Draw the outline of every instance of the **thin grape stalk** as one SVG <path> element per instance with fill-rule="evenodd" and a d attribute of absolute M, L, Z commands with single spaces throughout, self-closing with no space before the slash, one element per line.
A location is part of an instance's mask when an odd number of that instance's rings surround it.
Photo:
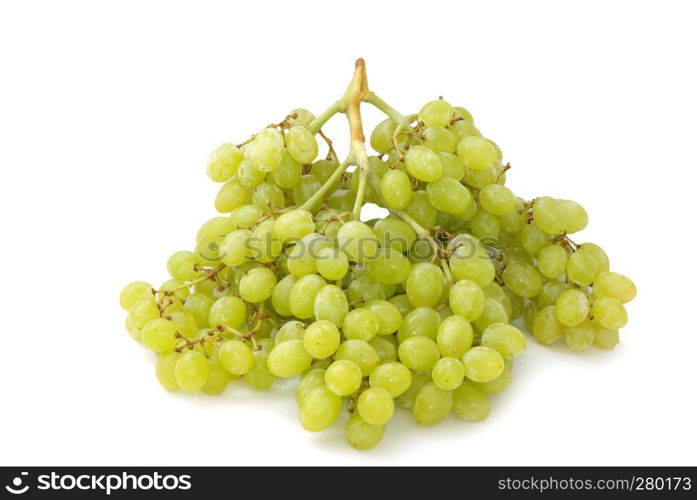
<path fill-rule="evenodd" d="M 504 391 L 512 382 L 513 360 L 524 353 L 527 339 L 516 325 L 524 323 L 537 342 L 550 345 L 563 337 L 570 350 L 581 352 L 593 346 L 612 350 L 619 341 L 618 330 L 628 322 L 625 306 L 637 293 L 630 278 L 610 270 L 609 258 L 598 244 L 573 242 L 569 236 L 584 229 L 589 219 L 581 204 L 545 196 L 529 200 L 516 196 L 505 184 L 511 168 L 494 142 L 484 137 L 466 108 L 454 107 L 441 98 L 428 102 L 415 114 L 401 114 L 369 89 L 363 60 L 357 60 L 353 78 L 342 97 L 317 116 L 300 107 L 239 144 L 225 143 L 214 150 L 207 163 L 208 177 L 222 185 L 213 204 L 220 215 L 205 222 L 197 232 L 193 249 L 174 252 L 166 262 L 171 278 L 156 289 L 143 280 L 130 283 L 121 291 L 120 304 L 128 312 L 126 327 L 131 336 L 156 353 L 156 378 L 166 390 L 219 395 L 234 380 L 261 391 L 270 388 L 277 378 L 301 378 L 295 390 L 300 422 L 307 431 L 325 430 L 347 413 L 346 441 L 362 451 L 377 446 L 397 409 L 410 411 L 418 425 L 433 425 L 453 415 L 466 422 L 484 421 L 490 411 L 489 395 Z M 323 125 L 337 114 L 345 114 L 350 128 L 350 150 L 340 162 L 332 140 L 321 131 Z M 361 104 L 374 105 L 388 117 L 371 132 L 369 143 L 375 154 L 368 154 L 361 113 Z M 362 209 L 368 202 L 389 210 L 387 217 L 362 221 Z M 328 145 L 326 159 L 319 159 L 318 137 Z"/>

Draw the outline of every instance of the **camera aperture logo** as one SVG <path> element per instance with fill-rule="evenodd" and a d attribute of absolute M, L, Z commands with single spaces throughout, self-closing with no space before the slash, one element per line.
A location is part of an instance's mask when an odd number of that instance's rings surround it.
<path fill-rule="evenodd" d="M 191 475 L 164 475 L 157 472 L 150 474 L 132 474 L 128 473 L 99 475 L 93 474 L 61 474 L 53 473 L 38 475 L 35 489 L 42 491 L 74 490 L 89 491 L 102 491 L 109 496 L 113 491 L 120 490 L 144 491 L 149 490 L 191 490 Z M 20 476 L 13 478 L 10 485 L 5 486 L 6 490 L 15 495 L 25 494 L 30 488 L 28 481 L 28 472 L 21 472 Z"/>

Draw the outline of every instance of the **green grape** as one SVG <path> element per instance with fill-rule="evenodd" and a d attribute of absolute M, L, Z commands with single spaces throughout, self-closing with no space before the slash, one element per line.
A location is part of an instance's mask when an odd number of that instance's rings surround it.
<path fill-rule="evenodd" d="M 326 320 L 319 320 L 308 326 L 304 334 L 303 341 L 305 349 L 311 356 L 317 359 L 324 359 L 334 354 L 339 346 L 341 339 L 339 331 L 335 325 L 331 322 Z"/>
<path fill-rule="evenodd" d="M 415 220 L 420 226 L 427 228 L 432 227 L 436 224 L 437 216 L 437 211 L 429 202 L 427 193 L 424 191 L 414 191 L 412 194 L 412 198 L 409 204 L 405 210 L 407 214 Z"/>
<path fill-rule="evenodd" d="M 427 426 L 436 424 L 446 419 L 450 414 L 453 409 L 453 393 L 439 388 L 435 383 L 431 382 L 423 386 L 419 391 L 414 401 L 412 411 L 415 419 L 419 424 Z"/>
<path fill-rule="evenodd" d="M 155 301 L 155 296 L 153 293 L 153 287 L 149 283 L 142 281 L 136 281 L 130 283 L 124 287 L 120 294 L 120 304 L 123 309 L 127 311 L 137 302 L 141 300 L 148 300 Z"/>
<path fill-rule="evenodd" d="M 131 323 L 128 317 L 126 317 L 125 326 L 127 331 L 132 338 L 137 341 L 141 341 L 141 331 L 135 328 Z"/>
<path fill-rule="evenodd" d="M 423 336 L 435 340 L 441 320 L 440 316 L 437 311 L 429 307 L 420 306 L 414 309 L 405 316 L 399 328 L 398 337 L 399 342 L 403 342 L 406 339 L 415 336 Z"/>
<path fill-rule="evenodd" d="M 529 264 L 533 264 L 533 259 L 529 253 L 525 249 L 518 247 L 511 247 L 504 249 L 501 253 L 503 258 L 503 262 L 506 266 L 512 262 L 523 262 Z"/>
<path fill-rule="evenodd" d="M 439 351 L 442 356 L 459 358 L 471 347 L 473 339 L 473 329 L 469 322 L 461 316 L 454 315 L 446 318 L 439 325 L 436 338 Z"/>
<path fill-rule="evenodd" d="M 356 339 L 363 340 L 367 342 L 371 340 L 378 332 L 379 328 L 379 322 L 378 318 L 373 312 L 366 308 L 359 307 L 349 312 L 344 321 L 343 326 L 343 334 L 348 339 Z"/>
<path fill-rule="evenodd" d="M 407 338 L 400 343 L 398 350 L 399 360 L 406 366 L 412 370 L 419 371 L 431 370 L 440 357 L 440 355 L 437 344 L 429 337 L 419 335 Z"/>
<path fill-rule="evenodd" d="M 606 350 L 610 350 L 614 348 L 619 342 L 619 332 L 615 329 L 608 329 L 600 327 L 595 329 L 593 342 L 595 346 L 601 349 Z"/>
<path fill-rule="evenodd" d="M 327 387 L 335 394 L 339 396 L 348 396 L 355 393 L 359 388 L 362 382 L 363 376 L 360 367 L 353 362 L 348 360 L 338 360 L 331 363 L 324 374 L 324 381 Z"/>
<path fill-rule="evenodd" d="M 217 357 L 212 357 L 207 360 L 209 367 L 209 375 L 205 383 L 200 390 L 207 395 L 219 395 L 225 390 L 232 377 L 228 371 L 224 368 Z"/>
<path fill-rule="evenodd" d="M 292 189 L 299 183 L 302 175 L 302 164 L 295 160 L 284 150 L 278 167 L 272 172 L 268 174 L 268 180 L 283 189 Z"/>
<path fill-rule="evenodd" d="M 297 280 L 291 289 L 289 299 L 289 307 L 294 316 L 300 319 L 304 319 L 311 318 L 314 313 L 314 301 L 319 291 L 326 283 L 324 279 L 315 274 L 309 274 Z"/>
<path fill-rule="evenodd" d="M 350 445 L 359 450 L 368 450 L 374 448 L 381 440 L 384 434 L 384 425 L 373 425 L 366 422 L 355 412 L 351 417 L 347 425 L 346 432 L 346 439 Z"/>
<path fill-rule="evenodd" d="M 180 354 L 176 352 L 159 353 L 156 363 L 156 376 L 160 384 L 168 391 L 177 391 L 179 388 L 175 375 L 174 370 L 175 365 L 180 356 Z"/>
<path fill-rule="evenodd" d="M 444 127 L 430 127 L 425 129 L 423 133 L 424 137 L 423 145 L 438 153 L 454 153 L 457 145 L 458 139 L 456 135 L 448 129 Z"/>
<path fill-rule="evenodd" d="M 404 294 L 400 294 L 390 298 L 388 301 L 396 307 L 399 311 L 402 316 L 406 316 L 413 308 L 409 302 L 408 297 Z"/>
<path fill-rule="evenodd" d="M 521 233 L 527 224 L 527 215 L 522 202 L 520 199 L 516 199 L 516 204 L 514 209 L 507 213 L 498 217 L 501 226 L 501 230 L 513 234 L 517 234 Z"/>
<path fill-rule="evenodd" d="M 574 326 L 578 325 L 585 320 L 588 315 L 589 309 L 588 297 L 580 290 L 575 288 L 567 290 L 560 294 L 555 304 L 555 313 L 559 322 L 566 326 Z"/>
<path fill-rule="evenodd" d="M 397 125 L 390 119 L 386 119 L 378 124 L 372 132 L 370 139 L 370 144 L 372 149 L 379 153 L 385 153 L 393 147 L 393 136 Z"/>
<path fill-rule="evenodd" d="M 611 272 L 603 272 L 598 275 L 593 284 L 593 291 L 596 295 L 601 296 L 612 297 L 624 304 L 630 302 L 636 295 L 636 287 L 632 281 L 627 277 L 619 273 Z"/>
<path fill-rule="evenodd" d="M 564 232 L 568 234 L 572 234 L 585 228 L 588 223 L 588 215 L 584 208 L 576 202 L 571 200 L 558 200 L 560 207 L 559 207 L 563 215 L 565 224 L 564 225 Z"/>
<path fill-rule="evenodd" d="M 215 302 L 210 309 L 209 314 L 208 321 L 210 328 L 215 328 L 220 325 L 238 330 L 244 323 L 247 317 L 247 308 L 245 304 L 240 298 L 233 296 L 226 297 L 222 297 Z"/>
<path fill-rule="evenodd" d="M 464 379 L 465 371 L 463 364 L 460 360 L 452 357 L 443 357 L 437 361 L 432 370 L 432 377 L 434 384 L 438 386 L 441 390 L 452 391 L 461 385 Z"/>
<path fill-rule="evenodd" d="M 464 164 L 456 155 L 449 153 L 439 153 L 438 155 L 441 161 L 442 169 L 442 177 L 448 177 L 459 181 L 463 179 L 465 175 L 465 168 Z"/>
<path fill-rule="evenodd" d="M 462 360 L 465 370 L 465 376 L 469 379 L 476 382 L 485 382 L 493 380 L 500 376 L 504 368 L 504 362 L 503 358 L 499 352 L 492 348 L 484 346 L 478 346 L 470 349 L 463 355 Z"/>
<path fill-rule="evenodd" d="M 315 223 L 310 212 L 303 210 L 291 210 L 280 215 L 274 223 L 273 228 L 274 235 L 283 242 L 300 239 L 314 232 L 315 228 Z"/>
<path fill-rule="evenodd" d="M 610 267 L 609 259 L 607 255 L 603 249 L 599 246 L 595 244 L 591 243 L 584 243 L 579 247 L 578 251 L 586 252 L 590 254 L 596 262 L 598 274 L 609 271 Z"/>
<path fill-rule="evenodd" d="M 303 108 L 297 108 L 290 112 L 286 120 L 288 124 L 293 125 L 308 125 L 315 120 L 314 114 L 308 110 Z"/>
<path fill-rule="evenodd" d="M 476 282 L 469 280 L 460 280 L 451 287 L 449 295 L 449 305 L 453 313 L 462 317 L 471 322 L 477 320 L 483 312 L 486 298 L 484 293 L 481 288 Z"/>
<path fill-rule="evenodd" d="M 556 315 L 555 306 L 547 306 L 540 310 L 535 317 L 532 328 L 533 334 L 536 340 L 543 344 L 550 344 L 557 340 L 564 333 L 565 329 L 563 324 L 559 322 Z"/>
<path fill-rule="evenodd" d="M 470 228 L 473 235 L 480 239 L 494 242 L 498 239 L 500 231 L 500 223 L 497 217 L 483 210 L 478 210 L 470 222 Z"/>
<path fill-rule="evenodd" d="M 303 340 L 304 335 L 305 331 L 305 326 L 302 322 L 298 321 L 291 320 L 284 324 L 278 331 L 274 340 L 276 345 L 286 341 L 296 339 Z"/>
<path fill-rule="evenodd" d="M 195 318 L 191 313 L 183 311 L 175 311 L 170 316 L 170 320 L 175 326 L 177 331 L 185 337 L 192 339 L 196 337 L 199 329 L 199 326 Z"/>
<path fill-rule="evenodd" d="M 339 165 L 338 162 L 330 160 L 318 160 L 311 165 L 310 173 L 316 177 L 321 184 L 325 184 L 329 179 Z M 330 191 L 334 191 L 339 188 L 339 182 L 337 179 L 330 190 Z"/>
<path fill-rule="evenodd" d="M 471 136 L 481 136 L 480 131 L 476 128 L 472 122 L 467 121 L 463 120 L 459 120 L 454 123 L 450 126 L 450 130 L 460 139 Z"/>
<path fill-rule="evenodd" d="M 397 404 L 404 409 L 412 409 L 416 398 L 420 390 L 428 383 L 432 382 L 430 372 L 417 372 L 412 374 L 412 383 L 406 391 L 396 399 Z"/>
<path fill-rule="evenodd" d="M 236 178 L 232 178 L 222 185 L 215 199 L 215 207 L 218 212 L 223 213 L 228 213 L 243 205 L 250 203 L 252 198 L 252 193 L 250 189 L 243 184 Z"/>
<path fill-rule="evenodd" d="M 386 390 L 392 398 L 397 398 L 406 392 L 412 384 L 412 373 L 406 366 L 398 362 L 388 362 L 377 367 L 371 374 L 369 379 L 371 387 L 377 387 Z"/>
<path fill-rule="evenodd" d="M 282 247 L 282 243 L 274 234 L 273 230 L 275 222 L 272 218 L 261 222 L 257 225 L 248 241 L 248 245 L 251 257 L 250 258 L 261 263 L 269 263 L 275 260 L 281 252 Z"/>
<path fill-rule="evenodd" d="M 392 248 L 381 248 L 375 257 L 367 262 L 367 268 L 369 276 L 380 283 L 391 285 L 396 285 L 405 281 L 410 273 L 412 267 L 410 261 L 400 252 Z"/>
<path fill-rule="evenodd" d="M 588 319 L 578 325 L 568 328 L 564 334 L 566 343 L 569 348 L 570 349 L 575 352 L 581 352 L 589 348 L 593 342 L 595 334 L 595 330 L 592 324 Z"/>
<path fill-rule="evenodd" d="M 547 196 L 536 198 L 533 203 L 533 217 L 536 225 L 543 231 L 548 234 L 552 235 L 563 234 L 566 224 L 563 211 L 558 200 Z"/>
<path fill-rule="evenodd" d="M 508 323 L 509 319 L 504 306 L 501 303 L 494 299 L 486 298 L 484 302 L 484 307 L 481 314 L 474 323 L 477 328 L 482 331 L 486 329 L 490 325 L 496 323 Z"/>
<path fill-rule="evenodd" d="M 188 351 L 181 354 L 175 363 L 174 370 L 175 379 L 180 389 L 186 392 L 196 392 L 202 389 L 208 380 L 210 375 L 210 367 L 206 356 L 200 352 L 194 351 Z"/>
<path fill-rule="evenodd" d="M 291 339 L 284 342 L 277 344 L 270 352 L 267 359 L 267 366 L 274 376 L 284 378 L 290 378 L 300 374 L 308 368 L 312 361 L 312 357 L 305 348 L 303 340 Z"/>
<path fill-rule="evenodd" d="M 595 260 L 589 253 L 576 251 L 568 259 L 566 272 L 569 280 L 579 285 L 584 286 L 591 284 L 597 274 L 597 265 Z"/>
<path fill-rule="evenodd" d="M 357 168 L 350 173 L 349 186 L 348 186 L 354 195 L 358 193 L 358 189 L 360 184 L 360 170 L 361 169 Z M 364 198 L 364 202 L 371 202 L 373 203 L 377 201 L 377 197 L 373 188 L 370 184 L 367 184 L 365 189 Z"/>
<path fill-rule="evenodd" d="M 320 386 L 308 392 L 302 400 L 300 404 L 300 419 L 302 427 L 309 431 L 316 432 L 327 428 L 333 424 L 338 418 L 342 407 L 342 399 L 325 386 Z"/>
<path fill-rule="evenodd" d="M 514 293 L 522 297 L 529 298 L 534 297 L 540 293 L 543 283 L 540 273 L 530 264 L 518 262 L 513 262 L 507 266 L 502 275 L 505 285 Z"/>
<path fill-rule="evenodd" d="M 524 249 L 532 255 L 535 256 L 539 254 L 543 248 L 552 244 L 552 240 L 551 236 L 544 232 L 535 224 L 527 224 L 521 232 L 521 243 Z"/>
<path fill-rule="evenodd" d="M 504 292 L 510 306 L 510 313 L 507 308 L 507 313 L 511 321 L 520 318 L 523 312 L 524 299 L 514 294 L 509 290 L 505 287 Z"/>
<path fill-rule="evenodd" d="M 398 251 L 404 253 L 408 251 L 414 241 L 417 237 L 416 232 L 405 222 L 399 219 L 387 218 L 378 220 L 375 224 L 373 228 L 374 233 L 383 248 L 390 248 Z"/>
<path fill-rule="evenodd" d="M 318 320 L 326 320 L 332 323 L 338 327 L 342 327 L 349 312 L 349 307 L 347 298 L 343 291 L 338 286 L 332 285 L 324 285 L 318 291 L 314 299 L 313 311 L 314 317 Z"/>
<path fill-rule="evenodd" d="M 349 285 L 348 292 L 349 301 L 353 304 L 356 303 L 364 303 L 373 300 L 385 300 L 387 297 L 384 286 L 369 276 L 360 276 L 352 281 Z"/>
<path fill-rule="evenodd" d="M 415 178 L 425 182 L 433 182 L 442 176 L 442 165 L 438 154 L 430 149 L 424 146 L 417 145 L 410 148 L 404 157 L 404 163 L 409 173 Z"/>
<path fill-rule="evenodd" d="M 485 287 L 494 281 L 495 275 L 495 268 L 493 262 L 489 259 L 488 254 L 484 251 L 478 251 L 466 245 L 457 248 L 453 253 L 449 261 L 450 268 L 454 277 L 458 280 L 469 280 L 473 281 L 482 287 Z"/>
<path fill-rule="evenodd" d="M 481 345 L 494 349 L 499 352 L 504 359 L 510 359 L 519 356 L 525 350 L 526 344 L 525 338 L 521 331 L 515 327 L 511 325 L 503 323 L 495 323 L 490 325 L 482 332 Z"/>
<path fill-rule="evenodd" d="M 346 274 L 349 267 L 349 263 L 346 255 L 336 248 L 332 247 L 321 247 L 316 252 L 315 258 L 317 270 L 325 279 L 333 281 L 343 278 Z"/>
<path fill-rule="evenodd" d="M 310 233 L 295 244 L 288 253 L 287 264 L 289 272 L 297 278 L 316 273 L 317 269 L 316 261 L 313 256 L 317 249 L 326 244 L 325 240 L 322 236 L 316 233 Z"/>
<path fill-rule="evenodd" d="M 243 277 L 240 282 L 239 291 L 241 298 L 247 302 L 252 303 L 259 303 L 264 301 L 271 297 L 276 283 L 276 276 L 270 269 L 263 267 L 258 267 L 248 271 Z"/>
<path fill-rule="evenodd" d="M 558 281 L 548 281 L 543 286 L 536 299 L 540 306 L 544 307 L 556 304 L 558 297 L 565 291 L 570 289 L 571 285 L 567 283 Z"/>
<path fill-rule="evenodd" d="M 470 112 L 464 108 L 456 106 L 454 109 L 456 118 L 460 118 L 466 122 L 473 123 L 474 121 L 472 116 Z"/>
<path fill-rule="evenodd" d="M 369 344 L 362 340 L 352 339 L 344 342 L 340 345 L 335 355 L 335 359 L 340 360 L 344 359 L 354 362 L 361 370 L 363 376 L 369 376 L 379 363 L 379 356 L 376 350 Z"/>
<path fill-rule="evenodd" d="M 235 222 L 229 217 L 216 217 L 209 220 L 201 226 L 196 237 L 196 258 L 198 263 L 205 265 L 214 262 L 219 262 L 220 258 L 219 251 L 220 244 L 229 233 L 237 229 Z"/>
<path fill-rule="evenodd" d="M 340 213 L 352 211 L 355 201 L 355 195 L 351 190 L 343 189 L 337 189 L 327 196 L 327 205 Z M 341 227 L 341 223 L 335 220 L 331 225 L 337 229 Z M 325 230 L 325 235 L 330 236 L 326 231 Z"/>
<path fill-rule="evenodd" d="M 380 364 L 395 361 L 397 358 L 397 343 L 393 335 L 388 336 L 377 336 L 368 342 L 376 351 L 378 354 Z"/>
<path fill-rule="evenodd" d="M 225 342 L 221 344 L 218 357 L 223 367 L 230 373 L 234 375 L 243 375 L 250 371 L 254 365 L 254 357 L 251 349 L 246 343 L 240 340 L 234 339 Z"/>
<path fill-rule="evenodd" d="M 306 174 L 301 176 L 300 180 L 293 188 L 292 194 L 295 204 L 299 206 L 311 198 L 311 196 L 321 188 L 321 184 L 315 176 L 310 174 Z M 313 207 L 313 209 L 317 207 Z"/>
<path fill-rule="evenodd" d="M 492 168 L 498 160 L 497 152 L 494 146 L 484 138 L 472 135 L 460 139 L 457 145 L 457 155 L 463 162 L 467 168 L 477 171 L 483 171 Z"/>
<path fill-rule="evenodd" d="M 407 207 L 411 199 L 412 193 L 412 186 L 407 174 L 400 170 L 394 169 L 389 169 L 383 176 L 381 182 L 381 193 L 388 206 L 394 209 L 401 210 Z"/>
<path fill-rule="evenodd" d="M 264 172 L 272 172 L 279 166 L 285 144 L 282 132 L 274 128 L 266 128 L 258 133 L 245 151 L 245 156 L 251 163 L 255 167 Z"/>
<path fill-rule="evenodd" d="M 466 381 L 453 392 L 453 406 L 452 410 L 456 417 L 467 422 L 475 422 L 485 420 L 489 414 L 490 410 L 489 400 L 486 395 L 473 383 Z"/>
<path fill-rule="evenodd" d="M 275 185 L 269 182 L 263 182 L 254 188 L 252 198 L 253 203 L 267 213 L 270 213 L 285 207 L 285 196 L 282 190 Z"/>
<path fill-rule="evenodd" d="M 523 310 L 523 317 L 524 323 L 528 331 L 533 332 L 534 328 L 534 322 L 538 314 L 542 308 L 547 306 L 541 306 L 535 302 L 531 301 L 527 301 Z M 556 320 L 556 317 L 553 318 Z"/>
<path fill-rule="evenodd" d="M 282 316 L 291 316 L 292 314 L 289 303 L 291 290 L 297 279 L 292 275 L 287 275 L 276 284 L 272 292 L 271 301 L 274 311 Z"/>
<path fill-rule="evenodd" d="M 468 189 L 456 179 L 444 176 L 434 181 L 429 183 L 426 190 L 428 199 L 431 205 L 437 209 L 448 213 L 457 214 L 465 212 L 474 201 Z"/>
<path fill-rule="evenodd" d="M 627 313 L 625 308 L 621 301 L 613 297 L 608 297 L 604 296 L 596 299 L 593 304 L 591 310 L 594 320 L 605 329 L 618 330 L 627 324 Z"/>
<path fill-rule="evenodd" d="M 350 221 L 342 225 L 338 233 L 337 237 L 341 250 L 344 251 L 353 262 L 362 263 L 375 257 L 378 251 L 379 246 L 377 238 L 371 228 L 363 222 L 357 221 Z"/>
<path fill-rule="evenodd" d="M 253 388 L 257 390 L 265 390 L 270 388 L 273 384 L 275 380 L 275 376 L 270 371 L 267 365 L 269 350 L 260 349 L 253 352 L 254 360 L 253 366 L 245 375 L 246 382 Z"/>
<path fill-rule="evenodd" d="M 325 370 L 323 369 L 316 368 L 310 370 L 304 374 L 299 384 L 297 385 L 295 393 L 296 397 L 296 401 L 299 406 L 307 394 L 314 389 L 325 385 Z"/>
<path fill-rule="evenodd" d="M 219 251 L 220 258 L 223 263 L 229 266 L 239 266 L 252 256 L 250 241 L 252 237 L 252 232 L 247 229 L 239 229 L 232 232 L 225 237 L 220 246 Z"/>
<path fill-rule="evenodd" d="M 406 292 L 410 302 L 414 307 L 424 306 L 429 307 L 434 306 L 438 302 L 443 290 L 443 274 L 439 267 L 434 264 L 422 262 L 414 265 L 409 273 L 405 286 Z"/>
<path fill-rule="evenodd" d="M 437 100 L 431 101 L 424 105 L 419 112 L 418 117 L 419 121 L 423 122 L 428 127 L 447 127 L 450 123 L 454 116 L 454 110 L 452 106 L 441 98 Z"/>
<path fill-rule="evenodd" d="M 493 394 L 501 392 L 508 388 L 512 382 L 512 364 L 510 360 L 504 360 L 504 370 L 496 379 L 486 382 L 478 382 L 468 381 L 464 383 L 475 387 L 486 394 Z"/>
<path fill-rule="evenodd" d="M 253 188 L 261 184 L 266 179 L 266 172 L 257 167 L 253 162 L 245 158 L 240 165 L 237 172 L 237 179 L 239 180 L 240 184 L 248 188 Z"/>
<path fill-rule="evenodd" d="M 160 317 L 160 313 L 155 301 L 149 299 L 137 300 L 129 309 L 128 314 L 128 321 L 133 328 L 140 331 L 149 322 Z"/>
<path fill-rule="evenodd" d="M 296 160 L 301 163 L 310 163 L 316 158 L 318 151 L 318 146 L 317 141 L 313 133 L 303 125 L 296 125 L 289 128 L 286 135 L 287 152 Z"/>
<path fill-rule="evenodd" d="M 402 315 L 398 307 L 388 301 L 379 299 L 375 300 L 371 300 L 365 304 L 365 308 L 374 313 L 378 320 L 378 328 L 377 335 L 390 335 L 398 330 L 402 322 Z"/>
<path fill-rule="evenodd" d="M 391 419 L 394 414 L 394 400 L 388 391 L 380 387 L 370 387 L 361 393 L 357 401 L 357 411 L 361 418 L 366 422 L 373 425 L 384 425 Z"/>
<path fill-rule="evenodd" d="M 173 292 L 173 295 L 169 295 L 168 298 L 173 299 L 178 299 L 181 301 L 185 300 L 190 295 L 190 291 L 188 287 L 184 286 L 184 282 L 172 279 L 161 284 L 158 291 L 163 292 L 169 291 Z"/>
<path fill-rule="evenodd" d="M 496 184 L 491 184 L 483 187 L 479 194 L 479 201 L 483 209 L 494 215 L 502 216 L 515 210 L 517 206 L 517 201 L 514 194 L 509 189 L 504 186 Z"/>
<path fill-rule="evenodd" d="M 541 250 L 538 257 L 538 268 L 540 272 L 544 277 L 552 279 L 558 278 L 565 273 L 567 265 L 568 257 L 567 251 L 559 245 L 550 245 Z"/>
<path fill-rule="evenodd" d="M 241 151 L 233 144 L 229 143 L 223 143 L 214 150 L 208 159 L 206 168 L 209 178 L 215 182 L 225 182 L 235 174 L 243 156 Z"/>
<path fill-rule="evenodd" d="M 182 281 L 187 281 L 195 279 L 201 274 L 194 253 L 189 251 L 179 251 L 171 255 L 167 262 L 167 269 L 170 275 L 175 279 Z"/>
<path fill-rule="evenodd" d="M 463 178 L 464 183 L 476 189 L 481 189 L 487 185 L 496 183 L 499 178 L 498 170 L 494 167 L 483 170 L 475 170 L 465 167 Z"/>

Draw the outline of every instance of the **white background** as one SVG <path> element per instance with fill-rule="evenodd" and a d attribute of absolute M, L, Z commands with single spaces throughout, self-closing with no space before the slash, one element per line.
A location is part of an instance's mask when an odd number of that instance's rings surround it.
<path fill-rule="evenodd" d="M 291 2 L 3 2 L 0 13 L 0 219 L 2 223 L 0 310 L 1 464 L 217 464 L 445 464 L 450 465 L 697 464 L 695 350 L 695 135 L 697 131 L 694 13 L 690 2 L 377 2 Z M 165 260 L 172 251 L 191 248 L 197 226 L 212 215 L 216 189 L 202 169 L 210 150 L 222 141 L 240 141 L 299 105 L 319 113 L 342 93 L 358 56 L 366 58 L 371 88 L 406 114 L 440 95 L 471 110 L 480 129 L 500 145 L 512 167 L 507 184 L 525 198 L 546 194 L 578 200 L 587 207 L 592 223 L 577 239 L 600 243 L 610 253 L 613 269 L 632 276 L 640 293 L 629 307 L 630 322 L 616 351 L 579 354 L 530 342 L 528 351 L 515 366 L 513 387 L 493 399 L 492 416 L 484 423 L 468 424 L 452 419 L 433 428 L 420 428 L 401 410 L 377 450 L 359 453 L 345 444 L 341 425 L 319 434 L 307 433 L 298 425 L 291 380 L 261 394 L 234 383 L 221 398 L 165 393 L 154 378 L 153 356 L 126 335 L 117 296 L 124 283 L 138 278 L 157 283 L 166 280 Z M 344 152 L 346 129 L 340 117 L 325 128 Z M 366 109 L 367 125 L 375 124 L 379 114 Z"/>

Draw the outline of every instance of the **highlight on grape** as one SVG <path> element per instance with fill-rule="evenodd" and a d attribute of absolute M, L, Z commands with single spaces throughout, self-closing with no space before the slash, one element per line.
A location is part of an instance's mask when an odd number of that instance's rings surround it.
<path fill-rule="evenodd" d="M 587 227 L 588 215 L 577 202 L 543 195 L 526 201 L 504 185 L 510 168 L 497 144 L 482 135 L 469 112 L 440 98 L 424 104 L 417 114 L 401 114 L 368 88 L 364 61 L 358 59 L 353 78 L 343 96 L 318 116 L 300 107 L 239 144 L 223 143 L 212 152 L 207 163 L 207 175 L 221 186 L 213 204 L 219 215 L 201 224 L 190 249 L 174 252 L 165 263 L 171 278 L 156 288 L 146 281 L 128 283 L 119 296 L 129 334 L 156 354 L 155 375 L 165 390 L 220 395 L 230 383 L 244 383 L 257 390 L 269 389 L 278 378 L 300 378 L 295 392 L 301 426 L 317 432 L 333 425 L 345 411 L 345 439 L 361 451 L 377 446 L 396 410 L 410 411 L 418 425 L 433 425 L 453 415 L 466 422 L 482 421 L 490 412 L 489 395 L 503 391 L 512 383 L 513 359 L 523 354 L 527 340 L 524 329 L 541 345 L 562 341 L 575 353 L 592 348 L 612 349 L 619 343 L 619 331 L 627 322 L 626 304 L 636 296 L 635 284 L 624 275 L 610 270 L 609 258 L 599 244 L 574 242 L 569 236 Z M 337 114 L 345 114 L 350 128 L 350 149 L 342 160 L 321 127 Z M 373 105 L 387 116 L 369 135 L 370 154 L 366 147 L 360 105 Z M 364 205 L 386 208 L 387 217 L 366 220 L 361 217 Z M 327 154 L 318 160 L 321 143 Z"/>

